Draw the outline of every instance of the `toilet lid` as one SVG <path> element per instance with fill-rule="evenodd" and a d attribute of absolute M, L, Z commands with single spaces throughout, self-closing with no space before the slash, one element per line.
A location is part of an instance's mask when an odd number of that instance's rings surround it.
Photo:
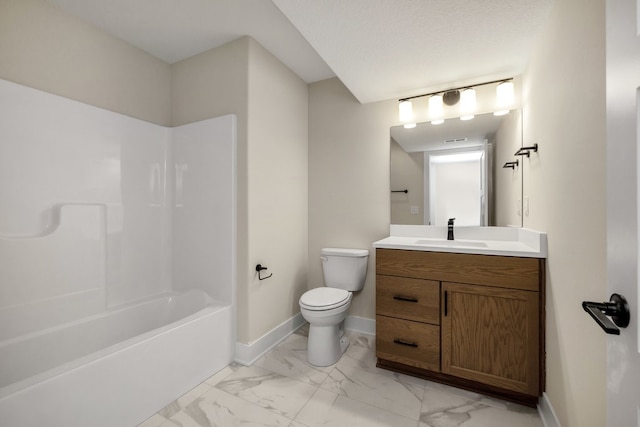
<path fill-rule="evenodd" d="M 300 299 L 300 305 L 311 310 L 327 310 L 338 307 L 347 303 L 351 295 L 348 291 L 341 289 L 326 287 L 319 287 L 308 291 L 303 294 Z"/>

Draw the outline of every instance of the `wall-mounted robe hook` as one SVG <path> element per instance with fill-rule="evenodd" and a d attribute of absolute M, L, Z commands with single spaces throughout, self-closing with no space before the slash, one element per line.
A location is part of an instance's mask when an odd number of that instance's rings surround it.
<path fill-rule="evenodd" d="M 531 146 L 523 147 L 522 147 L 513 155 L 520 156 L 525 156 L 529 157 L 531 152 L 537 152 L 538 150 L 538 144 L 536 143 Z"/>
<path fill-rule="evenodd" d="M 519 165 L 519 161 L 517 159 L 514 161 L 510 162 L 506 162 L 503 166 L 503 168 L 510 168 L 515 170 L 515 168 Z"/>
<path fill-rule="evenodd" d="M 269 278 L 273 276 L 273 274 L 263 277 L 261 277 L 261 271 L 266 270 L 267 270 L 267 267 L 262 266 L 261 264 L 257 264 L 255 269 L 258 273 L 258 276 L 259 280 L 264 280 Z"/>

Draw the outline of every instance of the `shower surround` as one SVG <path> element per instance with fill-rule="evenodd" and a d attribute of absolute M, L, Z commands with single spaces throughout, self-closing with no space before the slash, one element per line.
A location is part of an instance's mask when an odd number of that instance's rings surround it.
<path fill-rule="evenodd" d="M 0 331 L 0 419 L 12 426 L 53 425 L 134 425 L 231 362 L 235 340 L 235 116 L 230 115 L 174 128 L 163 127 L 5 81 L 0 80 Z"/>

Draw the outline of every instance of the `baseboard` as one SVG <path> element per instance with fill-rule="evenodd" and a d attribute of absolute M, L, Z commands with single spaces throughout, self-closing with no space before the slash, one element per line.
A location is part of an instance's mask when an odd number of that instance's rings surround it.
<path fill-rule="evenodd" d="M 538 411 L 545 427 L 561 427 L 546 393 L 543 393 L 542 397 L 538 405 Z"/>
<path fill-rule="evenodd" d="M 360 333 L 371 335 L 375 335 L 376 330 L 375 325 L 375 320 L 371 319 L 353 316 L 348 316 L 345 320 L 344 329 Z"/>
<path fill-rule="evenodd" d="M 252 365 L 256 360 L 300 327 L 306 323 L 300 312 L 273 329 L 258 339 L 248 344 L 237 342 L 235 346 L 235 356 L 234 361 L 243 365 L 248 366 Z"/>

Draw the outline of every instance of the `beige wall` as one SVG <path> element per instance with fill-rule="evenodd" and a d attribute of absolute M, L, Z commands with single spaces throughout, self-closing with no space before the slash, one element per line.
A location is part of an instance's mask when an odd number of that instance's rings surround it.
<path fill-rule="evenodd" d="M 524 76 L 524 144 L 539 143 L 539 152 L 524 160 L 524 196 L 530 198 L 530 214 L 524 217 L 525 227 L 548 232 L 547 297 L 547 340 L 547 395 L 563 427 L 606 426 L 606 336 L 581 308 L 581 302 L 591 296 L 606 300 L 605 145 L 605 10 L 603 1 L 565 0 L 555 4 L 547 29 L 537 45 L 529 67 Z"/>
<path fill-rule="evenodd" d="M 247 36 L 216 48 L 174 64 L 172 70 L 172 125 L 179 125 L 229 113 L 238 115 L 237 262 L 238 342 L 250 343 L 299 312 L 298 299 L 306 289 L 307 211 L 307 85 L 254 40 Z M 267 274 L 274 273 L 273 278 L 259 282 L 255 269 L 257 263 L 268 267 Z"/>
<path fill-rule="evenodd" d="M 247 137 L 246 134 L 248 107 L 248 84 L 249 50 L 250 38 L 243 37 L 216 48 L 188 58 L 171 66 L 171 126 L 178 126 L 210 118 L 232 113 L 238 115 L 238 138 L 245 141 Z"/>
<path fill-rule="evenodd" d="M 522 227 L 521 209 L 517 207 L 521 206 L 522 186 L 522 157 L 515 158 L 514 153 L 521 147 L 522 139 L 522 115 L 512 111 L 509 115 L 505 116 L 497 132 L 493 142 L 494 153 L 493 176 L 493 200 L 494 208 L 492 214 L 493 224 L 500 226 L 511 226 Z M 507 162 L 512 162 L 517 160 L 520 164 L 514 169 L 506 169 L 502 166 Z"/>
<path fill-rule="evenodd" d="M 388 236 L 390 220 L 389 181 L 390 127 L 399 124 L 397 120 L 397 101 L 393 100 L 361 105 L 342 84 L 339 80 L 335 78 L 311 84 L 309 90 L 309 289 L 324 285 L 319 257 L 321 248 L 328 247 L 361 248 L 370 250 L 367 277 L 364 290 L 355 295 L 350 310 L 350 315 L 375 319 L 375 255 L 371 245 L 375 241 Z"/>
<path fill-rule="evenodd" d="M 0 0 L 0 78 L 14 82 L 154 123 L 166 126 L 170 124 L 170 66 L 146 53 L 93 27 L 41 0 Z"/>
<path fill-rule="evenodd" d="M 424 152 L 407 153 L 392 137 L 390 143 L 390 190 L 408 190 L 408 193 L 392 193 L 390 196 L 390 222 L 393 224 L 424 224 Z M 411 206 L 417 206 L 419 214 L 411 214 Z"/>
<path fill-rule="evenodd" d="M 307 142 L 308 120 L 308 91 L 307 84 L 255 41 L 251 40 L 249 62 L 248 161 L 248 264 L 244 273 L 245 277 L 239 277 L 239 285 L 248 284 L 248 305 L 245 314 L 249 319 L 250 326 L 245 343 L 259 338 L 300 311 L 298 301 L 303 292 L 307 290 L 308 197 L 308 146 Z M 273 277 L 259 282 L 255 269 L 257 263 L 268 267 L 267 275 L 273 273 Z"/>

